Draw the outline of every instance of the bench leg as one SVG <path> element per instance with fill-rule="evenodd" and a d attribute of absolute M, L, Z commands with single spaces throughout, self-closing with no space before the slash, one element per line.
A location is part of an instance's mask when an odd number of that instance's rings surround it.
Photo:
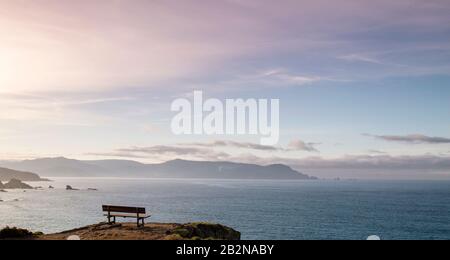
<path fill-rule="evenodd" d="M 144 227 L 145 225 L 144 218 L 137 218 L 137 227 Z"/>
<path fill-rule="evenodd" d="M 108 220 L 108 224 L 115 224 L 116 222 L 116 217 L 114 216 L 108 216 L 110 215 L 107 216 Z M 112 217 L 112 222 L 111 220 Z"/>

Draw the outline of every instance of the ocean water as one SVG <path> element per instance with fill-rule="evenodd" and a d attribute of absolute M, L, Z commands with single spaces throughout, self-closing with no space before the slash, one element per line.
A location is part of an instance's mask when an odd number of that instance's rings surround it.
<path fill-rule="evenodd" d="M 0 226 L 16 226 L 47 233 L 63 231 L 103 221 L 101 204 L 114 204 L 146 207 L 152 214 L 151 222 L 175 222 L 180 223 L 203 221 L 222 223 L 241 231 L 243 239 L 279 239 L 283 240 L 300 239 L 365 239 L 370 235 L 376 235 L 384 239 L 450 239 L 450 182 L 446 181 L 305 181 L 193 180 L 133 179 L 55 179 L 50 183 L 31 183 L 46 188 L 51 184 L 55 189 L 33 190 L 25 192 L 18 190 L 0 194 Z M 77 191 L 65 191 L 66 184 L 83 190 Z M 87 191 L 86 188 L 97 188 L 99 191 Z"/>

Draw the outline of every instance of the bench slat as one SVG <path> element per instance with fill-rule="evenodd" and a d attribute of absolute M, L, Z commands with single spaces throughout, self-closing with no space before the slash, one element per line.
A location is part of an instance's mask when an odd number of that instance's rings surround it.
<path fill-rule="evenodd" d="M 103 205 L 102 207 L 104 212 L 108 212 L 129 213 L 142 214 L 146 214 L 146 210 L 145 208 L 135 207 L 116 206 L 107 205 Z"/>
<path fill-rule="evenodd" d="M 131 214 L 133 213 L 127 214 L 121 214 L 113 213 L 109 215 L 110 217 L 114 217 L 129 218 L 136 218 L 137 216 L 137 214 Z M 139 214 L 139 218 L 147 218 L 151 217 L 150 215 L 146 214 Z M 108 217 L 108 215 L 109 214 L 104 214 L 105 217 Z"/>

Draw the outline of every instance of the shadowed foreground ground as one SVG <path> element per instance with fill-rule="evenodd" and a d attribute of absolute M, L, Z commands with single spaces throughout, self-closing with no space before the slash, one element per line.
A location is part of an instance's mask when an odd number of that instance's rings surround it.
<path fill-rule="evenodd" d="M 111 225 L 103 223 L 93 225 L 77 229 L 55 234 L 39 235 L 29 239 L 44 240 L 67 240 L 67 238 L 74 235 L 78 236 L 83 240 L 240 240 L 240 233 L 228 227 L 217 224 L 201 223 L 179 224 L 147 223 L 144 227 L 138 228 L 135 223 L 124 223 Z"/>

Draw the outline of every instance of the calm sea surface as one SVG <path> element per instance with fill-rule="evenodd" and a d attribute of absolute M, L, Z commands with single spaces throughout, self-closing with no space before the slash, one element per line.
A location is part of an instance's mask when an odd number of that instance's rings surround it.
<path fill-rule="evenodd" d="M 16 226 L 47 233 L 61 231 L 104 221 L 101 210 L 101 204 L 114 204 L 146 207 L 153 215 L 150 221 L 183 223 L 198 221 L 219 222 L 241 231 L 244 239 L 364 239 L 371 235 L 377 235 L 384 239 L 450 239 L 450 182 L 446 181 L 268 181 L 208 180 L 114 179 L 55 179 L 50 183 L 32 183 L 33 186 L 43 186 L 45 190 L 35 190 L 24 192 L 20 190 L 0 194 L 0 226 Z M 76 191 L 65 191 L 65 184 L 84 190 Z M 99 191 L 87 191 L 86 188 L 95 188 Z M 54 190 L 46 189 L 50 185 L 55 186 Z"/>

